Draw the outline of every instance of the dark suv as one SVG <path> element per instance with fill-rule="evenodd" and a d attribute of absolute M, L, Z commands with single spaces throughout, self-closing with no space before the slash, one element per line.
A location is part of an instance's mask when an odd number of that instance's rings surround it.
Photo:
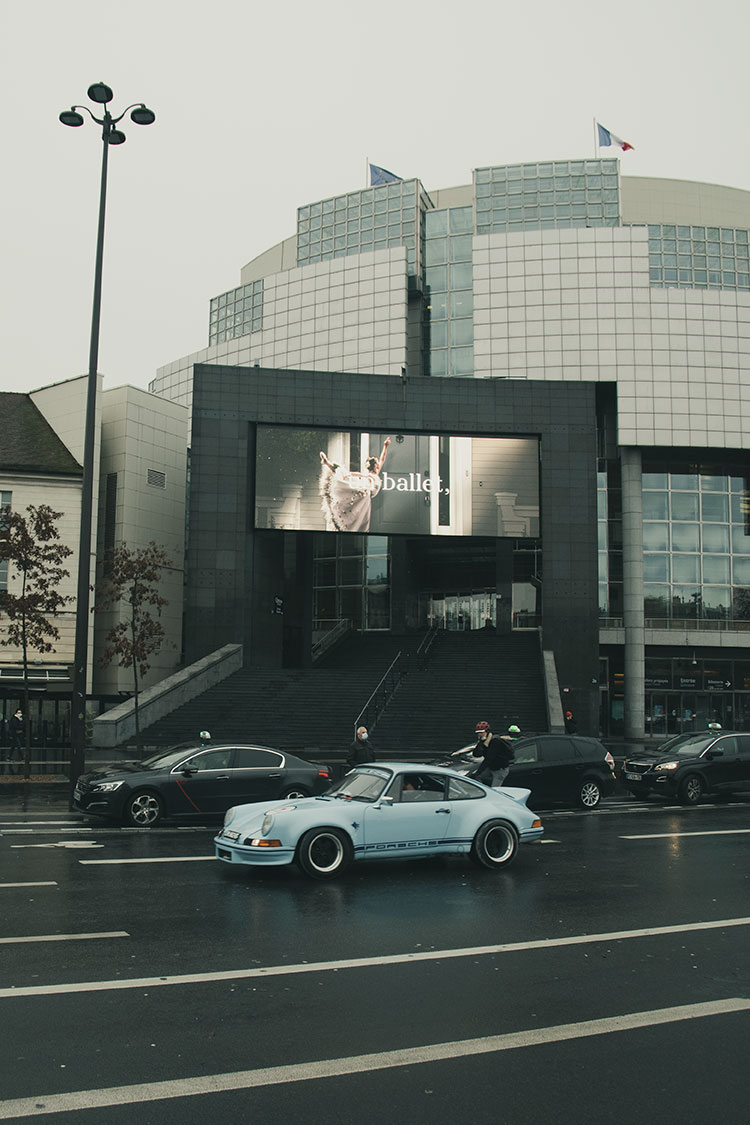
<path fill-rule="evenodd" d="M 650 752 L 643 752 L 624 762 L 623 785 L 637 798 L 655 794 L 677 800 L 685 804 L 695 804 L 706 794 L 716 794 L 750 790 L 750 733 L 708 731 L 674 740 Z"/>
<path fill-rule="evenodd" d="M 529 801 L 531 806 L 553 802 L 575 802 L 588 809 L 596 808 L 603 796 L 611 795 L 615 789 L 614 759 L 603 744 L 595 738 L 560 734 L 541 734 L 523 737 L 513 742 L 514 759 L 504 785 L 531 790 Z M 455 769 L 460 760 L 455 756 L 442 764 L 451 764 Z M 472 747 L 465 747 L 463 754 L 470 754 Z"/>

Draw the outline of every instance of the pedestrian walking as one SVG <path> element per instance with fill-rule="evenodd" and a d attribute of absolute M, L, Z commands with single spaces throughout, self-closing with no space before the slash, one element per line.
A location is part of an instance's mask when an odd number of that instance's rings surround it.
<path fill-rule="evenodd" d="M 14 772 L 13 767 L 15 755 L 18 754 L 19 764 L 19 768 L 23 757 L 25 742 L 25 724 L 22 710 L 19 706 L 8 723 L 9 743 L 7 750 L 8 773 Z"/>

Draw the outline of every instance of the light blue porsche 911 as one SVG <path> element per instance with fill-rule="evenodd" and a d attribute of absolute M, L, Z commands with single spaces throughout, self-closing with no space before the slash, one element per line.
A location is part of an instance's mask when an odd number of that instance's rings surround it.
<path fill-rule="evenodd" d="M 529 789 L 491 788 L 447 768 L 409 763 L 387 762 L 357 767 L 320 797 L 241 805 L 228 810 L 221 832 L 215 837 L 216 857 L 226 863 L 264 866 L 297 863 L 304 873 L 316 879 L 329 879 L 341 873 L 355 859 L 465 854 L 476 863 L 490 869 L 505 868 L 515 857 L 519 843 L 538 840 L 543 832 L 541 820 L 526 807 Z"/>

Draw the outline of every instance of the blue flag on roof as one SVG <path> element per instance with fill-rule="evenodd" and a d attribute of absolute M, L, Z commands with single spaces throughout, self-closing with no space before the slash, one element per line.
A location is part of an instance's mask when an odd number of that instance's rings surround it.
<path fill-rule="evenodd" d="M 377 186 L 401 181 L 402 177 L 398 176 L 387 170 L 371 163 L 369 164 L 370 172 L 370 186 Z"/>

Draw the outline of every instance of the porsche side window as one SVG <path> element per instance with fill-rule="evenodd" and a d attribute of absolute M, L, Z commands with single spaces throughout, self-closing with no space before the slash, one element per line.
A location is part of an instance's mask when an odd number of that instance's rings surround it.
<path fill-rule="evenodd" d="M 476 799 L 484 797 L 485 793 L 480 788 L 469 781 L 455 778 L 449 778 L 448 797 L 451 800 L 461 800 Z"/>
<path fill-rule="evenodd" d="M 404 774 L 402 779 L 401 796 L 401 802 L 418 802 L 441 801 L 444 795 L 444 780 L 435 776 L 413 773 L 415 774 Z"/>

